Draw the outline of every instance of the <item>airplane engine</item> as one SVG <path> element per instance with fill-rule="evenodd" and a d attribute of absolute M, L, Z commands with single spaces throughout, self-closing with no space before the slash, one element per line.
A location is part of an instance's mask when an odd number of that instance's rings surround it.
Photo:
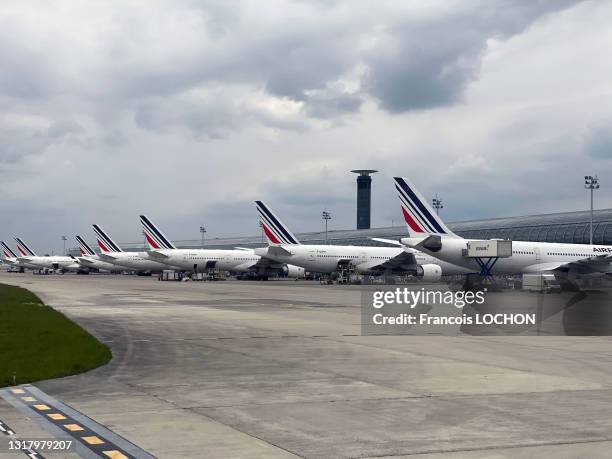
<path fill-rule="evenodd" d="M 304 268 L 293 265 L 283 265 L 282 270 L 283 274 L 287 277 L 292 278 L 301 278 L 305 277 L 305 270 Z"/>
<path fill-rule="evenodd" d="M 422 279 L 426 281 L 433 282 L 440 281 L 442 274 L 442 270 L 440 266 L 435 264 L 426 264 L 417 266 L 417 276 Z"/>

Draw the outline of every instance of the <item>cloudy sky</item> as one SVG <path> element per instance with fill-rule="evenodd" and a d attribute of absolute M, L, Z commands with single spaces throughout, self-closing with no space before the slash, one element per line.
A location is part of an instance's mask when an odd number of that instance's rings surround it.
<path fill-rule="evenodd" d="M 173 239 L 199 238 L 198 227 L 206 224 L 210 236 L 258 234 L 253 199 L 265 199 L 296 232 L 321 229 L 320 211 L 326 207 L 334 214 L 333 228 L 355 227 L 355 183 L 350 168 L 380 169 L 374 180 L 373 225 L 389 225 L 401 216 L 389 177 L 396 175 L 410 176 L 427 197 L 438 193 L 446 203 L 442 214 L 449 220 L 574 210 L 588 206 L 582 176 L 597 171 L 603 184 L 596 201 L 599 207 L 612 207 L 612 27 L 612 2 L 475 0 L 421 1 L 295 1 L 153 0 L 131 1 L 4 1 L 0 9 L 0 237 L 24 236 L 39 251 L 61 250 L 60 235 L 82 233 L 91 241 L 90 223 L 98 222 L 120 242 L 141 240 L 137 214 L 145 212 Z"/>

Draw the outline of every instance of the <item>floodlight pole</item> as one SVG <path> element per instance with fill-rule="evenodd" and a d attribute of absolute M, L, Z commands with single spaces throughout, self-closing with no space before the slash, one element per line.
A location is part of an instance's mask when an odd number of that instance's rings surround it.
<path fill-rule="evenodd" d="M 437 197 L 439 196 L 436 193 L 436 195 L 432 200 L 433 207 L 436 209 L 436 215 L 439 215 L 439 210 L 443 208 L 444 207 L 442 204 L 442 199 Z"/>
<path fill-rule="evenodd" d="M 322 214 L 322 218 L 325 222 L 325 243 L 327 246 L 328 242 L 328 221 L 332 219 L 331 213 L 327 211 L 323 211 Z"/>
<path fill-rule="evenodd" d="M 203 249 L 205 242 L 205 234 L 207 231 L 205 227 L 204 226 L 200 226 L 201 240 L 201 246 Z"/>
<path fill-rule="evenodd" d="M 599 189 L 599 184 L 597 175 L 593 176 L 585 176 L 585 189 L 590 190 L 590 233 L 589 244 L 593 246 L 593 210 L 594 190 Z"/>

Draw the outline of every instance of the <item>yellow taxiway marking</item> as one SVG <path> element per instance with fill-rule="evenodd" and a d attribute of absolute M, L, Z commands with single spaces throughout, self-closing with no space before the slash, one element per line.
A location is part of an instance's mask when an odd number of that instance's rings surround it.
<path fill-rule="evenodd" d="M 94 445 L 102 444 L 105 442 L 96 436 L 89 436 L 87 437 L 83 437 L 81 438 L 89 444 Z"/>
<path fill-rule="evenodd" d="M 36 404 L 38 405 L 33 405 L 35 409 L 43 411 L 45 410 L 49 410 L 51 408 L 47 405 L 43 404 Z"/>
<path fill-rule="evenodd" d="M 67 430 L 75 432 L 76 431 L 80 431 L 84 430 L 80 425 L 76 424 L 67 424 L 63 426 L 67 429 Z"/>
<path fill-rule="evenodd" d="M 21 389 L 12 389 L 11 391 L 15 394 L 24 394 L 25 392 L 25 390 Z"/>
<path fill-rule="evenodd" d="M 65 420 L 66 418 L 66 417 L 59 413 L 51 413 L 47 416 L 54 420 Z"/>
<path fill-rule="evenodd" d="M 33 397 L 29 396 L 24 396 L 26 397 L 21 397 L 22 400 L 28 402 L 33 402 L 37 400 Z"/>
<path fill-rule="evenodd" d="M 104 454 L 110 458 L 113 459 L 127 459 L 128 457 L 116 450 L 112 450 L 110 451 L 103 451 L 103 455 Z"/>

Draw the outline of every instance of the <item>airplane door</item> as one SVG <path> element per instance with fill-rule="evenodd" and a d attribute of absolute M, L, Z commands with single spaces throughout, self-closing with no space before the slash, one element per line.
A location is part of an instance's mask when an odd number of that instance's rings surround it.
<path fill-rule="evenodd" d="M 540 248 L 536 248 L 538 247 L 534 248 L 534 252 L 536 261 L 542 260 L 541 259 L 541 257 Z"/>
<path fill-rule="evenodd" d="M 316 258 L 315 250 L 313 249 L 308 251 L 308 261 L 310 262 L 314 262 Z"/>

